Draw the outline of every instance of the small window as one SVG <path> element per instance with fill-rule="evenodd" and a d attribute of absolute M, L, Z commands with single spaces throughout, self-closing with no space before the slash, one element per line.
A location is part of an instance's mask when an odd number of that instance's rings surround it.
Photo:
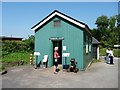
<path fill-rule="evenodd" d="M 54 20 L 54 27 L 59 27 L 60 25 L 60 20 Z"/>
<path fill-rule="evenodd" d="M 92 41 L 90 36 L 89 39 L 89 52 L 91 53 Z"/>
<path fill-rule="evenodd" d="M 89 44 L 89 51 L 91 54 L 91 46 L 93 45 Z"/>

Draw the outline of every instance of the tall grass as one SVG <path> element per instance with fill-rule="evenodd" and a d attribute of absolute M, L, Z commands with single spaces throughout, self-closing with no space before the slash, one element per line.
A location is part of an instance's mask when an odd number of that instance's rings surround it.
<path fill-rule="evenodd" d="M 26 52 L 14 52 L 16 53 L 11 53 L 3 56 L 2 58 L 2 62 L 17 62 L 22 60 L 23 61 L 26 63 L 30 62 L 29 61 L 30 55 L 30 53 Z"/>

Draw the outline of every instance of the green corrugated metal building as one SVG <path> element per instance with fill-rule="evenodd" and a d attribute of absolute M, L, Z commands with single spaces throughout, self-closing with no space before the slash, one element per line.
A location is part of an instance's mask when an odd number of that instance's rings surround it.
<path fill-rule="evenodd" d="M 35 52 L 40 52 L 40 56 L 38 56 L 37 64 L 43 59 L 44 55 L 48 55 L 49 56 L 48 61 L 48 65 L 49 67 L 53 66 L 53 59 L 54 47 L 57 46 L 59 47 L 59 53 L 61 57 L 59 60 L 59 64 L 65 65 L 65 57 L 63 57 L 63 53 L 69 53 L 69 57 L 66 58 L 66 63 L 69 64 L 70 64 L 70 59 L 74 57 L 77 62 L 77 67 L 81 70 L 85 70 L 88 65 L 92 60 L 92 36 L 89 28 L 86 24 L 72 18 L 56 10 L 54 11 L 41 21 L 32 27 L 31 29 L 35 31 Z"/>

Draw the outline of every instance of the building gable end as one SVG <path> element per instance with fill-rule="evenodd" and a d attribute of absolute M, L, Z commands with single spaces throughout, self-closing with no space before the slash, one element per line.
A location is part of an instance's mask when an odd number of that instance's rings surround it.
<path fill-rule="evenodd" d="M 89 31 L 89 27 L 85 24 L 74 19 L 56 10 L 50 14 L 45 18 L 41 21 L 32 27 L 31 29 L 35 31 L 35 32 L 47 23 L 49 22 L 47 21 L 49 21 L 55 17 L 57 16 L 64 19 L 64 20 L 68 20 L 67 21 L 74 24 L 75 25 L 85 29 L 88 33 L 89 32 L 90 35 L 92 33 Z"/>

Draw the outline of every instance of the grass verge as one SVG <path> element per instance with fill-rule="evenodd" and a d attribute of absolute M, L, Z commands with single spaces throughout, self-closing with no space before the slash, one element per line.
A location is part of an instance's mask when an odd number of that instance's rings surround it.
<path fill-rule="evenodd" d="M 100 60 L 94 59 L 93 58 L 93 63 L 102 62 Z"/>

